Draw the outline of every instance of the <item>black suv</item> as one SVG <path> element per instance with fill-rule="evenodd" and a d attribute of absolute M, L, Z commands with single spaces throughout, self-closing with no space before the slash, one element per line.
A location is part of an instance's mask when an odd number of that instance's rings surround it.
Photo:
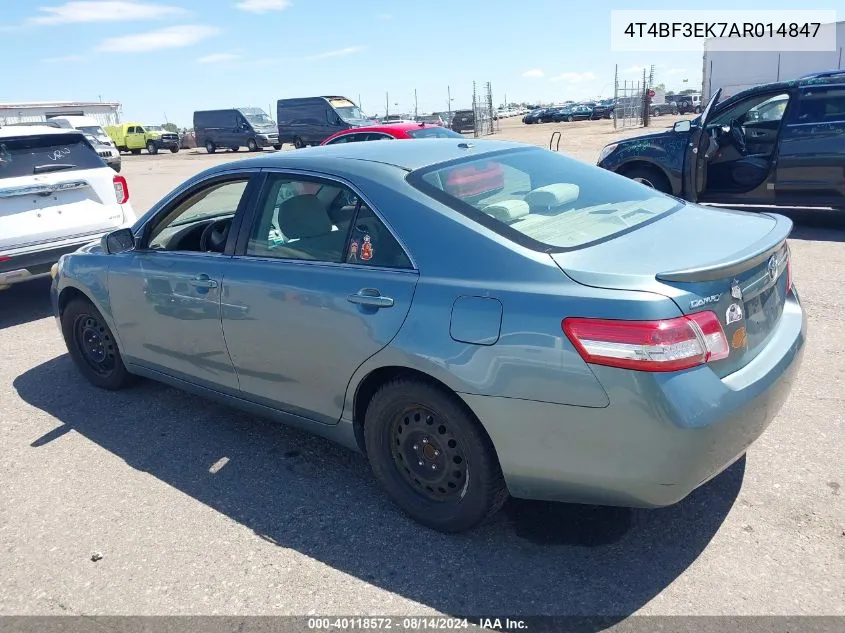
<path fill-rule="evenodd" d="M 719 103 L 721 90 L 717 91 L 700 115 L 692 120 L 676 122 L 672 128 L 612 143 L 603 149 L 598 160 L 599 166 L 687 200 L 728 204 L 845 207 L 845 69 L 813 74 L 797 80 L 761 85 L 737 94 Z"/>
<path fill-rule="evenodd" d="M 454 112 L 451 125 L 453 131 L 460 133 L 466 131 L 474 131 L 476 123 L 475 120 L 475 115 L 473 110 L 458 110 Z"/>

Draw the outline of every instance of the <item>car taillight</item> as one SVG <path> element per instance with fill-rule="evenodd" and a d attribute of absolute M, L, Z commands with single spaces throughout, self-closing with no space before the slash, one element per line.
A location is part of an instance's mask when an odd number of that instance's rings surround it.
<path fill-rule="evenodd" d="M 126 203 L 129 199 L 129 192 L 127 182 L 123 176 L 115 175 L 113 178 L 113 182 L 117 203 L 122 204 Z"/>
<path fill-rule="evenodd" d="M 710 310 L 676 318 L 653 321 L 634 321 L 581 318 L 564 318 L 561 325 L 564 332 L 587 363 L 652 372 L 665 372 L 682 370 L 729 357 L 729 348 L 727 339 L 716 314 Z"/>

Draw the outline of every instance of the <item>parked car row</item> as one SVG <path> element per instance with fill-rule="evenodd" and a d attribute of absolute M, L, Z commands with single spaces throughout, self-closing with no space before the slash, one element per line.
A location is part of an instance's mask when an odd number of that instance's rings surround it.
<path fill-rule="evenodd" d="M 611 119 L 615 105 L 611 99 L 598 102 L 589 102 L 565 104 L 564 106 L 559 106 L 535 109 L 523 116 L 523 123 L 527 124 L 557 122 L 568 122 L 582 120 Z"/>

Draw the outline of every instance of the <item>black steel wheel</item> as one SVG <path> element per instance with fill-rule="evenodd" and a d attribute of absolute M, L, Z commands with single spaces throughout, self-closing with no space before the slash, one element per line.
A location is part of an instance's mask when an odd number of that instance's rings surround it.
<path fill-rule="evenodd" d="M 256 142 L 254 138 L 250 138 L 247 145 L 248 151 L 253 152 L 259 151 L 259 147 Z"/>
<path fill-rule="evenodd" d="M 305 147 L 305 143 L 303 141 L 300 137 L 295 137 L 294 142 L 294 147 L 297 149 L 301 149 Z"/>
<path fill-rule="evenodd" d="M 119 389 L 129 384 L 132 379 L 123 362 L 115 338 L 101 314 L 91 302 L 78 298 L 72 300 L 65 308 L 61 317 L 62 330 L 69 353 L 80 371 L 95 386 L 112 390 Z"/>
<path fill-rule="evenodd" d="M 394 502 L 408 515 L 425 526 L 444 532 L 459 532 L 471 529 L 495 514 L 507 498 L 507 490 L 493 445 L 478 421 L 455 395 L 435 385 L 409 378 L 398 378 L 382 386 L 371 399 L 366 412 L 364 430 L 367 455 L 376 478 Z"/>
<path fill-rule="evenodd" d="M 466 494 L 468 484 L 466 455 L 459 441 L 447 426 L 448 421 L 440 419 L 434 412 L 423 406 L 413 406 L 394 418 L 391 427 L 392 442 L 391 450 L 395 465 L 399 473 L 408 484 L 417 488 L 422 495 L 436 501 L 459 498 Z"/>

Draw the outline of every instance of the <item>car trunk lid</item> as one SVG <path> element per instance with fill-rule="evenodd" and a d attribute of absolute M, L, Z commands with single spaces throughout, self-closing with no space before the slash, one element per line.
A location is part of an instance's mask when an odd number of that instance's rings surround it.
<path fill-rule="evenodd" d="M 719 376 L 727 375 L 747 364 L 764 348 L 782 313 L 787 292 L 789 251 L 786 242 L 793 223 L 783 216 L 686 205 L 677 211 L 657 221 L 588 248 L 552 254 L 556 263 L 573 280 L 587 286 L 659 293 L 672 299 L 684 315 L 709 310 L 716 313 L 727 337 L 731 352 L 726 359 L 710 363 Z"/>

